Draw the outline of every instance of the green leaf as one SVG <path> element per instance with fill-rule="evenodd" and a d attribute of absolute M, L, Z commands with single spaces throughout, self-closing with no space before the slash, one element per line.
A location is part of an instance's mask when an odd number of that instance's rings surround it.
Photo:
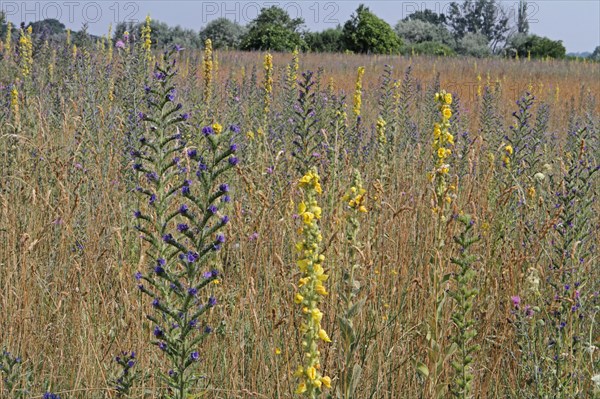
<path fill-rule="evenodd" d="M 423 377 L 428 378 L 429 376 L 429 370 L 427 366 L 423 363 L 421 362 L 417 362 L 417 372 L 420 373 Z"/>

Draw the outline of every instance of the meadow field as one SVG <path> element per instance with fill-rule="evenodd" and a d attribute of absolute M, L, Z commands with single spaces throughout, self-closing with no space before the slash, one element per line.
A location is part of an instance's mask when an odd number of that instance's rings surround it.
<path fill-rule="evenodd" d="M 600 383 L 598 163 L 600 156 L 600 64 L 581 61 L 443 57 L 173 50 L 166 55 L 138 43 L 73 45 L 52 45 L 21 41 L 18 55 L 4 44 L 0 64 L 0 350 L 0 397 L 5 398 L 96 398 L 289 398 L 298 396 L 343 398 L 593 398 Z M 208 301 L 191 320 L 178 309 L 190 310 L 190 301 Z M 184 396 L 172 385 L 177 379 L 189 385 Z M 190 329 L 166 321 L 180 317 Z M 179 379 L 172 363 L 189 373 Z"/>

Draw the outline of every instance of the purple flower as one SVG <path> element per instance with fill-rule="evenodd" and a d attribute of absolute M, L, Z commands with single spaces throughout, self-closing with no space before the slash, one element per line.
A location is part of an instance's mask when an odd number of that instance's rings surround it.
<path fill-rule="evenodd" d="M 197 150 L 195 149 L 188 149 L 187 154 L 189 158 L 195 158 L 197 155 Z"/>
<path fill-rule="evenodd" d="M 217 303 L 217 301 L 215 297 L 211 296 L 208 301 L 208 306 L 210 307 L 214 307 Z"/>
<path fill-rule="evenodd" d="M 154 336 L 158 338 L 164 336 L 164 332 L 162 330 L 159 326 L 155 326 L 155 327 L 153 331 Z"/>
<path fill-rule="evenodd" d="M 224 215 L 221 219 L 221 223 L 222 225 L 226 225 L 229 221 L 230 220 L 228 216 L 226 215 Z"/>
<path fill-rule="evenodd" d="M 222 233 L 218 233 L 216 237 L 216 241 L 219 243 L 224 243 L 225 241 L 225 237 Z"/>
<path fill-rule="evenodd" d="M 149 199 L 149 203 L 150 205 L 154 204 L 157 198 L 156 194 L 152 193 Z"/>
<path fill-rule="evenodd" d="M 204 330 L 205 335 L 206 334 L 210 334 L 213 330 L 210 326 L 206 326 Z"/>
<path fill-rule="evenodd" d="M 165 272 L 164 268 L 160 265 L 156 265 L 154 269 L 154 270 L 157 275 L 161 275 Z"/>
<path fill-rule="evenodd" d="M 180 114 L 180 118 L 184 121 L 187 121 L 188 120 L 190 115 L 188 114 L 190 113 L 182 113 L 184 114 Z"/>
<path fill-rule="evenodd" d="M 160 305 L 159 299 L 157 298 L 155 298 L 152 302 L 152 306 L 156 308 Z"/>
<path fill-rule="evenodd" d="M 186 204 L 182 204 L 179 209 L 179 213 L 183 214 L 187 213 L 188 209 L 188 206 Z"/>
<path fill-rule="evenodd" d="M 168 234 L 163 235 L 162 239 L 164 240 L 162 241 L 168 242 L 166 243 L 174 242 L 174 238 L 173 238 L 172 234 L 168 233 Z"/>
<path fill-rule="evenodd" d="M 214 215 L 215 214 L 217 213 L 218 209 L 218 208 L 213 204 L 209 206 L 208 209 L 209 212 Z"/>
<path fill-rule="evenodd" d="M 238 164 L 239 163 L 239 159 L 237 157 L 233 156 L 229 158 L 228 161 L 231 166 L 234 166 Z"/>
<path fill-rule="evenodd" d="M 238 148 L 237 146 L 238 145 L 234 143 L 230 145 L 230 148 L 229 148 L 231 152 L 236 152 Z"/>
<path fill-rule="evenodd" d="M 135 273 L 134 276 L 137 281 L 141 280 L 142 276 L 142 273 L 138 271 L 138 272 Z"/>
<path fill-rule="evenodd" d="M 166 351 L 167 347 L 167 344 L 164 342 L 159 342 L 158 346 L 161 350 Z"/>
<path fill-rule="evenodd" d="M 190 251 L 186 254 L 186 258 L 189 263 L 192 263 L 198 260 L 199 258 L 199 254 L 195 252 Z"/>
<path fill-rule="evenodd" d="M 122 40 L 118 40 L 115 44 L 115 47 L 120 49 L 124 49 L 125 48 L 125 44 Z"/>
<path fill-rule="evenodd" d="M 192 287 L 193 288 L 188 289 L 188 294 L 191 296 L 196 296 L 198 291 L 196 288 Z"/>
<path fill-rule="evenodd" d="M 141 211 L 137 210 L 135 211 L 134 212 L 134 217 L 136 218 L 140 218 L 142 216 Z"/>
<path fill-rule="evenodd" d="M 200 357 L 199 358 L 199 353 L 196 351 L 195 351 L 191 353 L 190 357 L 192 361 L 198 361 Z"/>
<path fill-rule="evenodd" d="M 226 195 L 222 197 L 221 201 L 224 203 L 229 203 L 231 199 L 229 195 Z"/>
<path fill-rule="evenodd" d="M 229 192 L 229 188 L 228 184 L 224 183 L 219 186 L 219 190 L 224 193 Z"/>
<path fill-rule="evenodd" d="M 515 308 L 519 308 L 518 307 L 521 301 L 521 298 L 518 296 L 511 296 L 511 300 Z"/>
<path fill-rule="evenodd" d="M 189 230 L 189 226 L 188 225 L 184 223 L 181 223 L 177 225 L 177 230 L 182 233 Z"/>
<path fill-rule="evenodd" d="M 213 128 L 210 126 L 206 126 L 202 128 L 202 133 L 206 136 L 212 135 L 214 132 Z"/>

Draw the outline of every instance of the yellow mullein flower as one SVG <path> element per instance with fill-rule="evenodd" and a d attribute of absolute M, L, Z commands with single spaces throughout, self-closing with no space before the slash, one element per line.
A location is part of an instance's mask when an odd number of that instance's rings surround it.
<path fill-rule="evenodd" d="M 442 112 L 445 119 L 450 119 L 452 115 L 452 112 L 450 108 L 449 107 L 445 107 Z"/>
<path fill-rule="evenodd" d="M 325 376 L 321 378 L 321 380 L 322 384 L 327 388 L 331 388 L 331 378 L 327 376 Z"/>
<path fill-rule="evenodd" d="M 273 59 L 272 54 L 268 53 L 264 56 L 263 66 L 265 73 L 264 84 L 263 88 L 264 92 L 264 107 L 263 111 L 264 113 L 264 117 L 266 118 L 270 110 L 272 100 L 273 80 Z"/>
<path fill-rule="evenodd" d="M 320 339 L 326 342 L 331 342 L 331 340 L 328 335 L 326 331 L 324 329 L 320 329 L 318 334 Z"/>
<path fill-rule="evenodd" d="M 218 135 L 223 131 L 223 127 L 222 125 L 218 123 L 214 123 L 213 125 L 212 123 L 212 128 L 215 134 Z"/>
<path fill-rule="evenodd" d="M 506 145 L 504 148 L 505 152 L 510 155 L 513 155 L 514 151 L 512 146 L 510 145 Z"/>
<path fill-rule="evenodd" d="M 446 93 L 444 99 L 444 100 L 447 105 L 451 105 L 452 103 L 452 97 L 451 93 Z"/>
<path fill-rule="evenodd" d="M 297 293 L 294 300 L 296 304 L 299 304 L 303 302 L 304 298 L 301 294 Z"/>

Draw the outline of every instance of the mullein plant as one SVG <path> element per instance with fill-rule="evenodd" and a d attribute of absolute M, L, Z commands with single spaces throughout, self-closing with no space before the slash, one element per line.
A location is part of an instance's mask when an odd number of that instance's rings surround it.
<path fill-rule="evenodd" d="M 209 294 L 211 285 L 218 277 L 216 254 L 227 240 L 222 231 L 230 219 L 224 212 L 230 200 L 228 184 L 223 180 L 226 172 L 237 165 L 236 146 L 231 140 L 231 134 L 239 132 L 237 125 L 224 130 L 220 125 L 206 126 L 188 142 L 184 141 L 181 130 L 185 129 L 189 114 L 183 113 L 181 104 L 175 102 L 177 93 L 172 81 L 176 73 L 175 62 L 170 60 L 177 48 L 164 54 L 162 65 L 156 65 L 152 85 L 146 87 L 150 112 L 139 116 L 148 126 L 146 134 L 139 138 L 139 148 L 131 153 L 134 159 L 133 168 L 139 175 L 138 194 L 143 205 L 134 214 L 141 237 L 148 245 L 146 253 L 150 260 L 147 270 L 135 274 L 140 292 L 151 300 L 152 311 L 147 316 L 153 325 L 153 342 L 164 355 L 169 370 L 159 375 L 168 387 L 166 398 L 187 399 L 203 376 L 197 372 L 202 358 L 200 346 L 213 330 L 203 319 L 218 300 Z"/>
<path fill-rule="evenodd" d="M 301 274 L 298 284 L 299 289 L 294 298 L 294 302 L 300 307 L 303 320 L 300 327 L 302 341 L 300 350 L 301 358 L 301 365 L 297 368 L 295 375 L 299 381 L 295 393 L 314 399 L 320 396 L 325 388 L 331 388 L 331 378 L 322 374 L 321 355 L 319 348 L 319 342 L 330 343 L 331 339 L 321 325 L 323 314 L 319 307 L 323 297 L 329 295 L 324 284 L 328 277 L 323 268 L 324 256 L 320 251 L 322 236 L 319 225 L 322 211 L 317 202 L 317 197 L 322 194 L 320 179 L 315 169 L 311 169 L 299 181 L 299 186 L 303 193 L 303 199 L 298 206 L 298 216 L 302 224 L 299 230 L 302 235 L 302 240 L 295 245 L 300 257 L 297 264 Z"/>
<path fill-rule="evenodd" d="M 471 246 L 478 242 L 480 238 L 473 235 L 474 220 L 468 215 L 462 215 L 457 218 L 463 229 L 459 235 L 454 237 L 454 242 L 459 248 L 459 256 L 451 258 L 451 262 L 458 266 L 458 271 L 452 275 L 456 287 L 449 294 L 456 304 L 451 317 L 455 330 L 452 339 L 457 348 L 454 358 L 451 364 L 454 371 L 453 381 L 450 390 L 454 397 L 462 399 L 473 398 L 473 378 L 472 365 L 476 352 L 480 350 L 480 346 L 472 342 L 477 333 L 473 313 L 474 299 L 478 291 L 473 285 L 472 281 L 476 274 L 473 264 L 476 260 L 476 256 L 470 253 Z"/>
<path fill-rule="evenodd" d="M 362 66 L 357 69 L 357 75 L 355 83 L 355 87 L 353 99 L 353 114 L 355 118 L 356 128 L 358 130 L 360 126 L 361 119 L 362 105 L 363 83 L 363 77 L 366 69 Z"/>
<path fill-rule="evenodd" d="M 151 19 L 149 15 L 146 15 L 145 23 L 141 30 L 141 44 L 143 53 L 148 65 L 151 66 L 153 61 L 152 48 L 151 29 L 150 22 L 151 24 Z"/>
<path fill-rule="evenodd" d="M 362 183 L 359 170 L 354 170 L 352 186 L 346 192 L 342 198 L 342 202 L 346 211 L 346 244 L 348 256 L 347 266 L 341 269 L 340 295 L 343 308 L 342 313 L 337 318 L 341 336 L 340 345 L 341 353 L 340 376 L 336 388 L 337 397 L 343 399 L 357 399 L 356 392 L 362 376 L 362 365 L 355 361 L 360 339 L 364 339 L 355 328 L 354 319 L 361 311 L 366 301 L 365 297 L 360 298 L 360 283 L 356 278 L 356 273 L 360 267 L 357 258 L 357 253 L 361 247 L 358 238 L 360 227 L 360 216 L 368 211 L 365 204 L 367 195 Z"/>
<path fill-rule="evenodd" d="M 22 78 L 26 79 L 30 76 L 33 65 L 33 48 L 32 31 L 32 27 L 30 26 L 25 29 L 21 29 L 20 33 L 19 42 L 19 62 L 21 73 Z"/>
<path fill-rule="evenodd" d="M 450 126 L 452 95 L 445 91 L 435 92 L 435 98 L 441 118 L 434 126 L 432 147 L 435 167 L 427 176 L 432 184 L 432 211 L 435 216 L 435 231 L 433 252 L 430 262 L 430 275 L 434 302 L 427 328 L 426 338 L 428 342 L 428 365 L 422 362 L 417 362 L 417 371 L 428 380 L 428 393 L 430 398 L 438 398 L 445 397 L 447 386 L 442 378 L 445 363 L 452 355 L 457 348 L 456 344 L 443 348 L 444 327 L 442 324 L 442 320 L 446 294 L 442 288 L 449 278 L 451 274 L 443 274 L 442 266 L 444 262 L 442 252 L 446 245 L 444 237 L 444 229 L 449 219 L 449 207 L 456 195 L 456 187 L 450 181 L 450 166 L 449 161 L 454 143 L 454 138 L 450 131 Z"/>
<path fill-rule="evenodd" d="M 205 119 L 208 120 L 208 114 L 211 108 L 213 92 L 213 70 L 214 66 L 213 59 L 213 52 L 212 43 L 211 39 L 206 39 L 204 48 L 203 61 L 203 75 L 204 83 L 203 102 L 205 109 Z"/>

